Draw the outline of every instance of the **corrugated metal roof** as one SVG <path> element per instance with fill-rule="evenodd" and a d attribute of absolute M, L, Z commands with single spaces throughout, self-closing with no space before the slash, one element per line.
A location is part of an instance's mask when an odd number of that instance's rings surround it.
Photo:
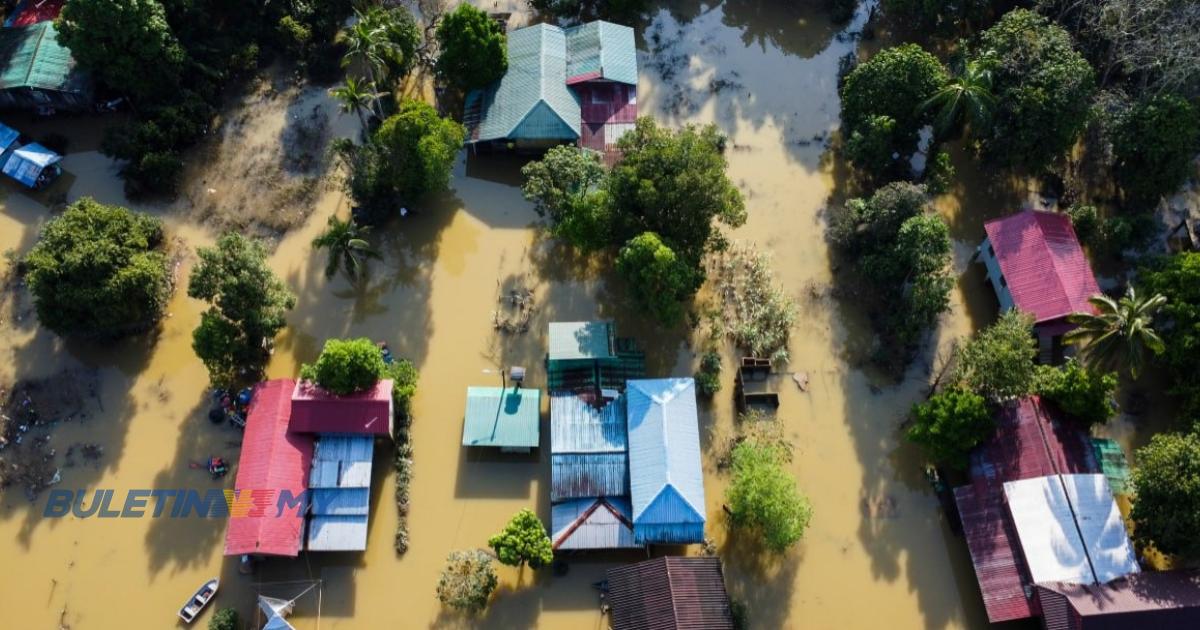
<path fill-rule="evenodd" d="M 608 453 L 625 452 L 627 447 L 626 403 L 623 396 L 611 401 L 601 409 L 597 409 L 576 395 L 553 392 L 550 396 L 551 424 L 551 449 L 553 453 Z"/>
<path fill-rule="evenodd" d="M 316 488 L 310 490 L 310 505 L 311 513 L 315 515 L 359 515 L 366 516 L 369 512 L 369 486 L 359 488 Z"/>
<path fill-rule="evenodd" d="M 280 491 L 287 490 L 295 497 L 300 497 L 305 489 L 313 447 L 311 436 L 289 432 L 288 425 L 294 381 L 286 378 L 257 384 L 249 409 L 234 486 L 236 492 L 263 492 L 277 498 Z M 298 510 L 285 510 L 279 516 L 272 503 L 260 515 L 230 516 L 223 553 L 227 556 L 246 554 L 297 556 L 300 550 L 305 516 Z"/>
<path fill-rule="evenodd" d="M 599 79 L 634 85 L 638 83 L 638 73 L 634 30 L 630 27 L 603 21 L 595 21 L 565 29 L 567 54 L 566 83 Z"/>
<path fill-rule="evenodd" d="M 1090 265 L 1079 243 L 1068 215 L 1028 210 L 1019 213 L 985 223 L 985 230 L 1015 305 L 1020 310 L 1032 314 L 1037 322 L 1047 322 L 1078 312 L 1094 312 L 1087 299 L 1100 292 Z"/>
<path fill-rule="evenodd" d="M 733 620 L 729 597 L 726 591 L 720 559 L 712 557 L 662 557 L 611 569 L 607 571 L 608 599 L 611 609 L 610 623 L 613 630 L 733 630 Z"/>
<path fill-rule="evenodd" d="M 309 488 L 366 488 L 370 487 L 374 442 L 373 436 L 356 436 L 326 435 L 317 440 L 309 480 Z"/>
<path fill-rule="evenodd" d="M 1027 567 L 1020 555 L 1016 532 L 1008 516 L 1002 493 L 985 488 L 980 493 L 975 485 L 955 488 L 954 494 L 966 541 L 989 622 L 996 623 L 1028 618 L 1036 614 L 1033 602 L 1026 598 L 1024 585 L 1029 583 Z"/>
<path fill-rule="evenodd" d="M 85 73 L 78 69 L 68 49 L 57 42 L 57 33 L 51 21 L 26 26 L 0 29 L 0 60 L 4 61 L 0 73 L 0 90 L 23 88 L 71 92 L 85 92 L 87 80 Z"/>
<path fill-rule="evenodd" d="M 291 430 L 298 432 L 333 434 L 362 434 L 392 436 L 392 394 L 393 380 L 383 378 L 372 389 L 343 396 L 334 395 L 306 381 L 297 382 L 292 397 L 292 411 Z"/>
<path fill-rule="evenodd" d="M 1033 582 L 1052 581 L 1067 581 L 1075 583 L 1094 583 L 1095 579 L 1084 543 L 1080 536 L 1070 503 L 1057 475 L 1004 483 L 1006 499 Z"/>
<path fill-rule="evenodd" d="M 1091 441 L 1094 455 L 1114 494 L 1124 494 L 1128 492 L 1130 473 L 1129 463 L 1122 448 L 1116 441 L 1105 438 L 1092 438 Z"/>
<path fill-rule="evenodd" d="M 552 538 L 554 549 L 560 550 L 613 549 L 638 547 L 633 535 L 630 504 L 627 498 L 620 497 L 585 498 L 556 503 L 552 506 Z"/>
<path fill-rule="evenodd" d="M 1100 630 L 1134 628 L 1153 628 L 1157 630 L 1189 630 L 1200 627 L 1200 572 L 1190 571 L 1146 571 L 1102 585 L 1083 585 L 1060 583 L 1046 583 L 1038 586 L 1039 595 L 1049 592 L 1061 596 L 1081 619 L 1076 627 L 1089 630 Z"/>
<path fill-rule="evenodd" d="M 3 173 L 7 175 L 28 187 L 35 187 L 40 176 L 45 168 L 61 161 L 61 156 L 47 148 L 37 143 L 31 143 L 4 153 L 5 158 L 2 169 Z"/>
<path fill-rule="evenodd" d="M 1078 527 L 1080 537 L 1090 558 L 1096 582 L 1102 584 L 1129 574 L 1139 572 L 1140 568 L 1120 511 L 1103 474 L 1072 474 L 1057 476 L 1065 490 L 1073 510 L 1073 515 Z M 1027 482 L 1011 482 L 1019 484 Z"/>
<path fill-rule="evenodd" d="M 612 323 L 605 321 L 596 321 L 592 322 L 550 322 L 549 327 L 549 360 L 609 359 L 614 358 Z"/>
<path fill-rule="evenodd" d="M 58 17 L 65 3 L 65 0 L 23 0 L 10 16 L 3 26 L 8 27 L 17 27 L 52 21 Z"/>
<path fill-rule="evenodd" d="M 551 502 L 577 498 L 613 496 L 629 496 L 628 458 L 625 452 L 618 453 L 565 453 L 553 454 L 551 458 Z"/>
<path fill-rule="evenodd" d="M 367 541 L 368 517 L 356 515 L 318 515 L 311 518 L 308 525 L 307 549 L 311 551 L 360 551 L 366 549 Z"/>
<path fill-rule="evenodd" d="M 700 455 L 698 419 L 694 381 L 690 378 L 632 380 L 627 383 L 627 392 L 631 494 L 636 536 L 639 542 L 685 543 L 702 541 L 705 518 L 705 500 Z"/>
<path fill-rule="evenodd" d="M 307 549 L 314 551 L 355 551 L 365 549 L 369 509 L 371 473 L 375 438 L 371 435 L 323 435 L 316 443 L 310 480 L 311 489 Z"/>
<path fill-rule="evenodd" d="M 539 445 L 540 403 L 540 390 L 533 389 L 468 386 L 462 443 L 465 446 L 482 446 L 535 448 Z"/>

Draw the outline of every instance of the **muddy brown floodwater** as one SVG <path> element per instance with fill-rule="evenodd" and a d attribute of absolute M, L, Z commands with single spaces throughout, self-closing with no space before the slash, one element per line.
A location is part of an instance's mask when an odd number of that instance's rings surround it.
<path fill-rule="evenodd" d="M 384 340 L 419 367 L 422 377 L 414 405 L 415 476 L 411 488 L 410 551 L 399 559 L 391 547 L 396 518 L 387 456 L 377 457 L 368 548 L 364 554 L 312 554 L 294 561 L 268 561 L 254 577 L 242 576 L 222 555 L 223 519 L 48 519 L 17 490 L 0 495 L 0 627 L 100 629 L 174 627 L 177 607 L 203 580 L 218 574 L 223 580 L 216 606 L 236 605 L 249 614 L 256 587 L 284 596 L 304 588 L 280 582 L 320 579 L 320 628 L 414 628 L 476 625 L 495 628 L 603 628 L 593 584 L 608 566 L 637 556 L 571 559 L 566 577 L 501 568 L 501 585 L 486 615 L 470 622 L 443 614 L 433 589 L 447 552 L 481 546 L 516 510 L 528 506 L 549 517 L 547 458 L 484 457 L 459 447 L 466 385 L 494 383 L 499 366 L 525 364 L 532 384 L 542 385 L 547 322 L 608 317 L 645 346 L 652 375 L 690 375 L 697 360 L 685 332 L 658 332 L 639 322 L 606 274 L 537 238 L 536 217 L 517 189 L 517 164 L 494 159 L 458 164 L 451 194 L 373 236 L 384 255 L 362 286 L 325 278 L 309 244 L 331 213 L 347 213 L 346 200 L 332 187 L 318 186 L 309 219 L 280 240 L 270 263 L 300 297 L 268 370 L 271 377 L 293 377 L 326 338 L 352 335 Z M 727 538 L 719 504 L 728 480 L 714 465 L 713 444 L 733 426 L 730 369 L 717 402 L 703 410 L 708 529 L 726 560 L 729 590 L 748 604 L 754 628 L 977 628 L 986 625 L 964 544 L 948 532 L 923 478 L 919 454 L 899 438 L 898 424 L 909 405 L 922 396 L 936 354 L 992 317 L 995 307 L 977 274 L 964 273 L 949 313 L 902 383 L 883 382 L 855 366 L 869 342 L 859 313 L 829 297 L 833 279 L 821 212 L 837 181 L 824 147 L 837 124 L 837 59 L 854 49 L 866 9 L 843 31 L 815 9 L 777 9 L 773 3 L 733 0 L 717 6 L 674 0 L 642 24 L 640 107 L 666 124 L 715 122 L 730 138 L 730 175 L 746 196 L 750 219 L 731 236 L 770 252 L 778 278 L 801 306 L 791 345 L 792 369 L 809 372 L 809 391 L 784 387 L 780 414 L 797 449 L 793 469 L 816 512 L 804 541 L 784 557 L 764 562 Z M 99 442 L 103 458 L 63 469 L 60 489 L 231 487 L 233 475 L 218 483 L 188 465 L 213 453 L 237 459 L 239 434 L 205 420 L 206 373 L 189 346 L 202 307 L 179 290 L 158 336 L 103 348 L 63 342 L 38 327 L 26 309 L 8 310 L 0 326 L 0 381 L 37 378 L 80 366 L 97 370 L 99 406 L 85 421 L 58 425 L 51 446 Z M 196 174 L 184 198 L 205 198 L 205 214 L 259 203 L 244 168 L 271 169 L 269 147 L 295 117 L 328 112 L 330 136 L 355 134 L 357 123 L 309 92 L 289 99 L 249 99 L 254 116 L 241 129 L 254 151 L 216 151 L 222 162 Z M 58 124 L 74 141 L 65 162 L 67 200 L 86 195 L 159 213 L 190 248 L 212 242 L 216 235 L 183 206 L 143 207 L 124 200 L 114 164 L 96 152 L 97 122 L 80 118 Z M 984 219 L 1004 213 L 1025 199 L 1022 183 L 989 181 L 960 158 L 962 187 L 938 202 L 956 238 L 956 269 L 963 272 Z M 0 250 L 27 251 L 48 216 L 45 197 L 32 198 L 6 182 L 0 187 Z M 531 288 L 537 307 L 531 333 L 499 338 L 490 326 L 500 286 Z M 316 628 L 317 597 L 302 598 L 293 622 L 301 629 Z M 489 10 L 520 9 L 511 1 L 487 4 Z M 47 130 L 18 121 L 24 132 Z"/>

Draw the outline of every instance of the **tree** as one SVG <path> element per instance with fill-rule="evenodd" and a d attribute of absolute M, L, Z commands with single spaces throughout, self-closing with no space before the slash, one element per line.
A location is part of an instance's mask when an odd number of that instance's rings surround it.
<path fill-rule="evenodd" d="M 335 216 L 330 216 L 326 230 L 312 241 L 313 248 L 327 250 L 327 263 L 325 269 L 326 278 L 332 277 L 341 267 L 351 279 L 357 278 L 364 267 L 366 258 L 380 258 L 380 254 L 370 246 L 364 237 L 370 232 L 370 226 L 358 226 L 353 218 L 345 221 L 339 219 Z"/>
<path fill-rule="evenodd" d="M 992 93 L 992 69 L 987 65 L 975 60 L 968 60 L 964 65 L 962 72 L 948 80 L 945 85 L 921 105 L 921 109 L 934 112 L 933 122 L 935 130 L 942 138 L 952 136 L 956 131 L 968 126 L 976 130 L 985 131 L 989 123 L 997 100 Z"/>
<path fill-rule="evenodd" d="M 367 81 L 359 80 L 347 75 L 343 84 L 334 88 L 330 89 L 330 94 L 338 103 L 343 112 L 353 112 L 359 117 L 364 133 L 368 128 L 368 119 L 364 112 L 370 112 L 373 116 L 375 112 L 375 103 L 388 93 L 384 92 L 376 92 L 374 84 Z"/>
<path fill-rule="evenodd" d="M 903 158 L 912 154 L 916 149 L 919 129 L 929 122 L 931 115 L 920 107 L 938 92 L 947 82 L 946 71 L 938 59 L 915 44 L 905 44 L 883 50 L 850 72 L 841 89 L 842 106 L 841 113 L 843 136 L 851 140 L 856 132 L 865 138 L 880 138 L 882 133 L 882 116 L 890 120 L 891 151 Z M 877 156 L 882 152 L 875 150 L 869 154 Z"/>
<path fill-rule="evenodd" d="M 915 21 L 922 26 L 952 26 L 963 21 L 981 19 L 991 3 L 987 0 L 882 0 L 881 6 L 888 16 L 906 21 Z"/>
<path fill-rule="evenodd" d="M 681 260 L 671 248 L 665 245 L 654 232 L 646 232 L 632 239 L 621 249 L 617 259 L 617 269 L 629 284 L 634 298 L 641 308 L 652 315 L 661 325 L 670 326 L 680 322 L 684 314 L 683 302 L 689 299 L 698 289 L 700 283 L 692 266 Z"/>
<path fill-rule="evenodd" d="M 1167 296 L 1168 300 L 1160 309 L 1165 325 L 1161 327 L 1165 350 L 1163 357 L 1167 367 L 1171 392 L 1181 400 L 1181 417 L 1200 427 L 1200 382 L 1195 377 L 1200 368 L 1200 278 L 1200 252 L 1185 252 L 1179 254 L 1153 259 L 1139 270 L 1143 288 L 1147 292 Z"/>
<path fill-rule="evenodd" d="M 949 309 L 949 296 L 953 282 L 948 270 L 951 258 L 951 245 L 948 228 L 944 220 L 937 214 L 922 214 L 908 218 L 901 226 L 893 246 L 886 260 L 878 260 L 872 255 L 863 256 L 862 271 L 869 274 L 878 273 L 875 283 L 879 286 L 893 285 L 893 292 L 899 291 L 899 303 L 903 308 L 892 311 L 893 327 L 900 345 L 907 347 L 915 345 L 924 331 L 935 324 L 941 314 Z"/>
<path fill-rule="evenodd" d="M 788 458 L 787 453 L 781 446 L 767 441 L 748 439 L 735 446 L 732 452 L 733 477 L 726 494 L 727 509 L 733 527 L 746 529 L 760 536 L 767 549 L 780 554 L 801 539 L 812 517 L 812 508 L 807 498 L 798 490 L 795 478 L 784 470 L 784 465 Z"/>
<path fill-rule="evenodd" d="M 552 543 L 540 519 L 530 510 L 522 509 L 509 522 L 502 531 L 489 538 L 488 544 L 496 554 L 501 563 L 512 566 L 523 566 L 527 564 L 535 569 L 550 564 L 553 560 L 553 550 Z"/>
<path fill-rule="evenodd" d="M 1165 351 L 1165 344 L 1152 327 L 1154 314 L 1166 303 L 1166 297 L 1158 293 L 1148 298 L 1139 298 L 1131 285 L 1124 296 L 1117 301 L 1103 294 L 1089 298 L 1089 303 L 1096 309 L 1096 313 L 1076 313 L 1068 317 L 1068 321 L 1079 326 L 1064 335 L 1063 342 L 1069 345 L 1081 345 L 1081 357 L 1089 367 L 1111 371 L 1124 367 L 1128 369 L 1131 377 L 1137 380 L 1145 361 L 1145 354 L 1147 350 L 1158 356 Z"/>
<path fill-rule="evenodd" d="M 387 38 L 385 28 L 376 20 L 370 19 L 369 15 L 356 10 L 356 21 L 341 32 L 341 38 L 346 50 L 342 62 L 343 68 L 356 63 L 363 68 L 371 85 L 378 85 L 383 74 L 388 60 L 393 57 L 395 45 Z M 382 109 L 378 108 L 375 112 L 378 116 L 383 117 Z"/>
<path fill-rule="evenodd" d="M 1037 391 L 1043 398 L 1053 403 L 1065 413 L 1088 424 L 1102 424 L 1108 421 L 1115 413 L 1113 398 L 1117 385 L 1116 374 L 1088 369 L 1072 358 L 1059 368 L 1039 366 Z"/>
<path fill-rule="evenodd" d="M 172 32 L 162 4 L 157 0 L 72 0 L 62 11 L 55 24 L 59 43 L 69 49 L 76 62 L 94 73 L 109 87 L 138 99 L 162 100 L 171 95 L 179 80 L 187 55 Z"/>
<path fill-rule="evenodd" d="M 241 628 L 240 619 L 235 608 L 222 608 L 216 612 L 210 620 L 208 626 L 208 630 L 238 630 Z"/>
<path fill-rule="evenodd" d="M 1134 536 L 1140 543 L 1152 545 L 1161 552 L 1192 558 L 1200 556 L 1200 538 L 1195 535 L 1200 529 L 1200 434 L 1162 433 L 1153 436 L 1149 444 L 1137 450 L 1135 454 L 1136 465 L 1131 476 L 1135 497 L 1130 517 L 1134 524 Z"/>
<path fill-rule="evenodd" d="M 720 391 L 721 385 L 720 375 L 722 370 L 721 356 L 719 352 L 710 349 L 703 354 L 700 363 L 699 369 L 694 375 L 696 386 L 701 395 L 710 398 Z"/>
<path fill-rule="evenodd" d="M 871 115 L 857 128 L 850 133 L 846 143 L 846 158 L 855 165 L 876 177 L 880 177 L 898 172 L 907 162 L 899 149 L 897 123 L 893 118 L 883 115 Z"/>
<path fill-rule="evenodd" d="M 366 14 L 367 21 L 380 29 L 383 40 L 388 43 L 383 50 L 384 74 L 386 78 L 393 81 L 407 76 L 417 60 L 417 51 L 421 43 L 421 32 L 416 20 L 409 9 L 404 6 L 381 7 L 376 6 L 370 8 Z"/>
<path fill-rule="evenodd" d="M 500 26 L 483 11 L 464 2 L 443 18 L 436 31 L 440 52 L 436 65 L 437 74 L 451 85 L 462 91 L 484 87 L 502 78 L 507 70 L 507 56 L 506 37 Z"/>
<path fill-rule="evenodd" d="M 976 393 L 994 402 L 1025 396 L 1032 391 L 1036 371 L 1034 361 L 1037 355 L 1037 342 L 1033 334 L 1033 317 L 1014 308 L 1003 314 L 998 321 L 978 333 L 959 349 L 955 380 Z"/>
<path fill-rule="evenodd" d="M 970 60 L 992 75 L 996 105 L 990 128 L 976 130 L 986 154 L 1001 164 L 1037 170 L 1043 168 L 1070 148 L 1087 122 L 1092 95 L 1095 88 L 1094 72 L 1086 60 L 1072 46 L 1070 35 L 1060 27 L 1039 14 L 1023 9 L 1016 9 L 1006 14 L 994 25 L 981 34 L 979 45 L 974 48 Z"/>
<path fill-rule="evenodd" d="M 1160 197 L 1175 192 L 1195 171 L 1193 160 L 1200 151 L 1200 115 L 1191 103 L 1175 94 L 1150 98 L 1134 105 L 1131 110 L 1119 119 L 1112 139 L 1115 159 L 1114 173 L 1131 202 L 1143 204 L 1156 204 Z"/>
<path fill-rule="evenodd" d="M 170 296 L 172 281 L 164 248 L 163 228 L 160 220 L 117 206 L 102 205 L 87 196 L 67 208 L 63 214 L 46 225 L 38 242 L 25 258 L 26 275 L 40 322 L 60 336 L 112 338 L 151 327 L 162 317 Z"/>
<path fill-rule="evenodd" d="M 242 376 L 255 377 L 260 373 L 270 352 L 274 337 L 285 324 L 285 313 L 295 306 L 296 296 L 275 276 L 266 263 L 266 249 L 261 243 L 230 231 L 219 238 L 215 247 L 199 248 L 197 253 L 200 260 L 190 274 L 188 296 L 209 302 L 210 306 L 202 315 L 200 324 L 193 333 L 193 348 L 208 369 L 213 386 L 228 387 L 236 383 Z"/>
<path fill-rule="evenodd" d="M 411 410 L 411 400 L 415 393 L 419 377 L 416 367 L 408 359 L 396 359 L 387 364 L 383 374 L 384 378 L 392 379 L 393 383 L 392 395 L 398 417 L 407 418 Z"/>
<path fill-rule="evenodd" d="M 522 189 L 525 198 L 533 202 L 535 211 L 548 221 L 551 234 L 585 250 L 599 249 L 609 244 L 611 216 L 601 188 L 606 173 L 599 153 L 573 146 L 561 145 L 550 149 L 541 160 L 530 162 L 521 169 L 525 180 Z"/>
<path fill-rule="evenodd" d="M 492 593 L 496 588 L 498 581 L 490 556 L 481 550 L 454 551 L 447 557 L 447 564 L 440 576 L 436 590 L 439 601 L 445 605 L 470 613 L 475 613 L 485 608 Z"/>
<path fill-rule="evenodd" d="M 846 203 L 845 211 L 831 218 L 831 237 L 835 244 L 850 254 L 855 256 L 879 250 L 892 244 L 905 221 L 924 212 L 928 203 L 927 197 L 920 187 L 907 182 L 893 182 L 877 189 L 868 199 L 852 199 Z"/>
<path fill-rule="evenodd" d="M 926 402 L 913 405 L 910 416 L 912 422 L 905 434 L 907 439 L 921 446 L 930 460 L 960 470 L 967 469 L 969 451 L 990 437 L 994 430 L 993 414 L 983 397 L 965 389 L 953 388 L 934 394 Z"/>
<path fill-rule="evenodd" d="M 322 351 L 315 363 L 302 365 L 301 377 L 336 395 L 346 395 L 372 388 L 387 371 L 379 347 L 368 338 L 347 339 L 349 340 L 330 339 L 326 341 Z"/>

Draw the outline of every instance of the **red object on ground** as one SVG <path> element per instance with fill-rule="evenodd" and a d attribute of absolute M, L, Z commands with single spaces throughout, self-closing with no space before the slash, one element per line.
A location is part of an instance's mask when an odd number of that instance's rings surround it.
<path fill-rule="evenodd" d="M 1016 532 L 1005 501 L 1003 483 L 1055 474 L 1091 473 L 1100 472 L 1090 449 L 1087 435 L 1075 427 L 1056 421 L 1038 397 L 1034 396 L 1006 404 L 998 415 L 996 435 L 973 453 L 971 463 L 971 483 L 954 491 L 966 539 L 990 623 L 1027 618 L 1041 614 L 1035 601 L 1026 598 L 1025 587 L 1032 585 Z"/>
<path fill-rule="evenodd" d="M 65 3 L 65 0 L 27 0 L 13 20 L 11 26 L 15 27 L 32 25 L 40 22 L 53 20 L 58 17 Z"/>
<path fill-rule="evenodd" d="M 290 431 L 305 433 L 363 434 L 392 436 L 392 379 L 379 380 L 373 389 L 344 396 L 334 395 L 306 381 L 297 382 L 292 395 Z"/>
<path fill-rule="evenodd" d="M 1053 321 L 1077 312 L 1094 312 L 1087 299 L 1101 292 L 1089 263 L 1079 243 L 1069 217 L 1063 214 L 1026 210 L 1013 215 L 987 222 L 984 227 L 1016 308 L 1034 315 L 1036 323 Z"/>
<path fill-rule="evenodd" d="M 277 516 L 280 493 L 285 489 L 298 499 L 306 489 L 314 446 L 312 436 L 289 431 L 288 427 L 292 406 L 291 397 L 296 382 L 290 379 L 279 379 L 258 384 L 249 409 L 235 483 L 236 496 L 230 510 L 231 515 L 226 535 L 224 555 L 229 556 L 246 554 L 296 557 L 302 547 L 304 523 L 302 507 L 287 508 Z"/>

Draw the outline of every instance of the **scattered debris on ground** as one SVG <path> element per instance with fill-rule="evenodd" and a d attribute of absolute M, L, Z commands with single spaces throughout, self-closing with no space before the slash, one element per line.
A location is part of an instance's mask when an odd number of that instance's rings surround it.
<path fill-rule="evenodd" d="M 512 282 L 508 288 L 497 282 L 499 296 L 497 301 L 500 306 L 492 312 L 493 328 L 507 334 L 523 334 L 529 330 L 529 323 L 536 309 L 533 292 L 520 281 Z"/>

